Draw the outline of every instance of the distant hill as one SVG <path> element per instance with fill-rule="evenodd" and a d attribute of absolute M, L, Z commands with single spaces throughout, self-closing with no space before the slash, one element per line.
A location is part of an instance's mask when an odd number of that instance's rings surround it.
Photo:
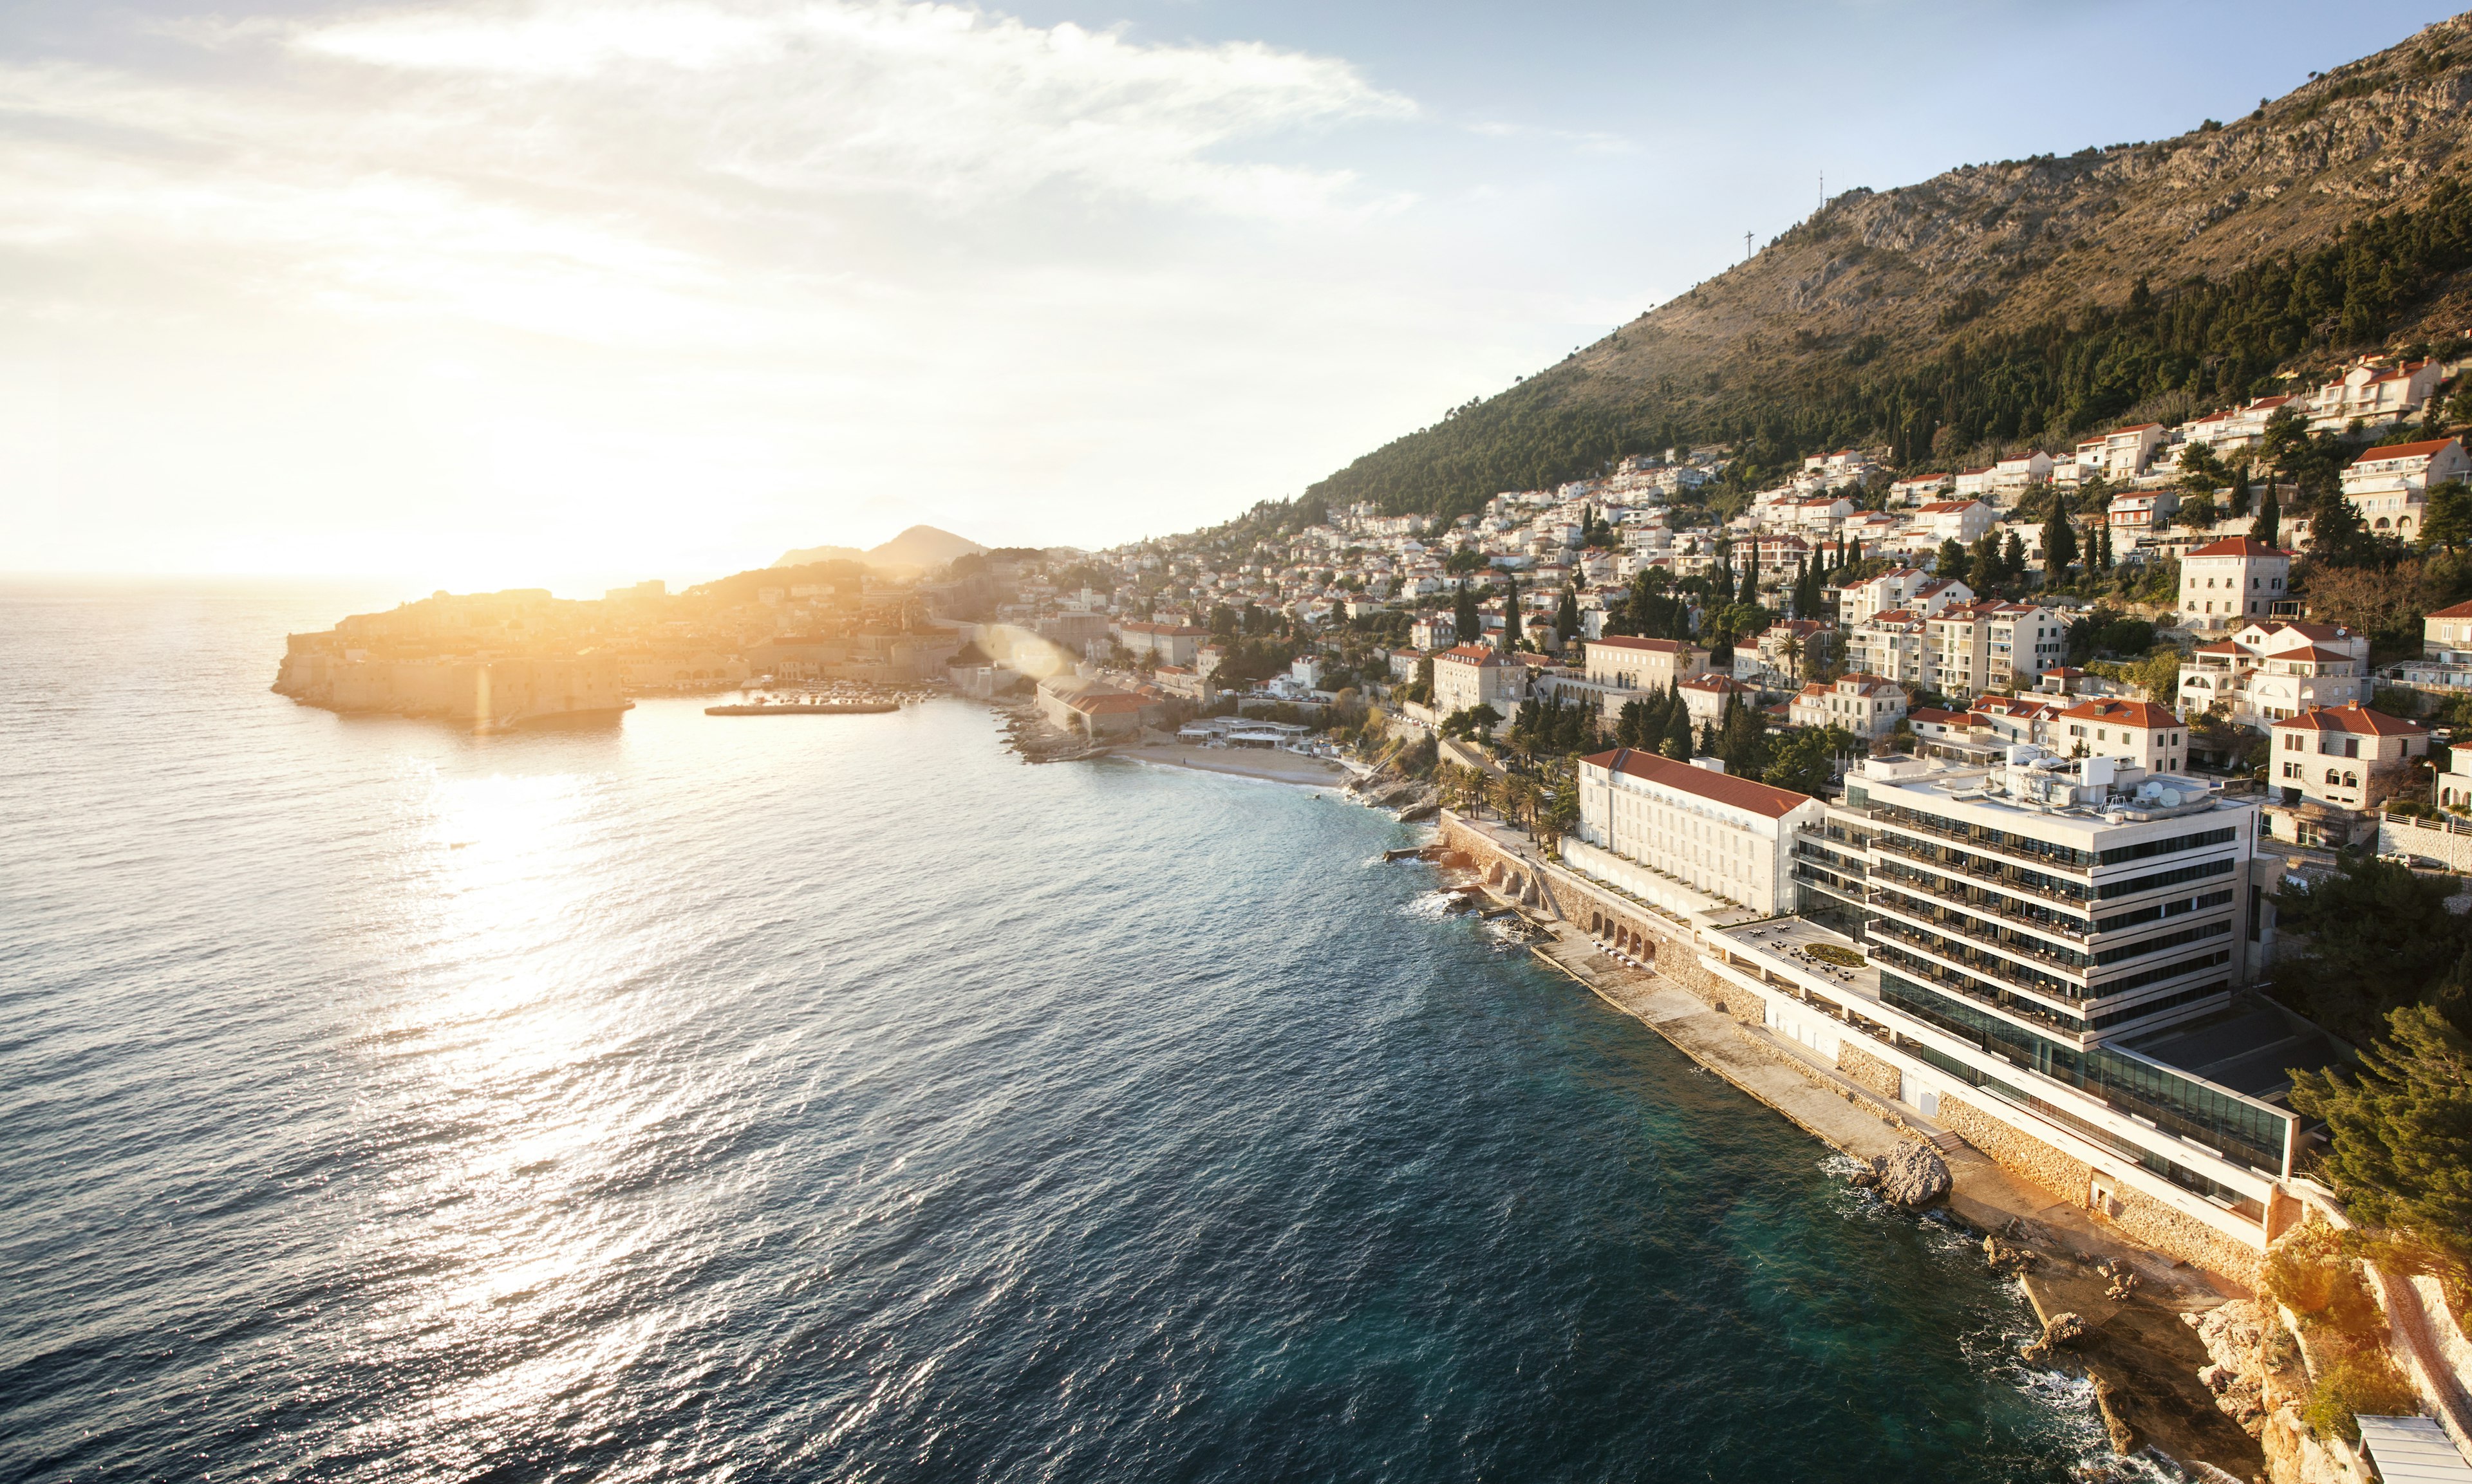
<path fill-rule="evenodd" d="M 962 555 L 987 551 L 980 544 L 940 530 L 923 525 L 911 527 L 893 538 L 870 550 L 832 546 L 789 551 L 772 565 L 779 567 L 801 566 L 829 561 L 853 561 L 883 570 L 903 569 L 924 571 L 943 566 Z"/>
<path fill-rule="evenodd" d="M 2059 445 L 2078 433 L 2137 415 L 2170 416 L 2270 390 L 2280 374 L 2330 365 L 2355 351 L 2456 341 L 2472 318 L 2472 19 L 2459 15 L 2224 124 L 2210 121 L 2177 138 L 1959 168 L 1913 186 L 1842 194 L 1752 257 L 1496 396 L 1469 402 L 1310 486 L 1294 516 L 1367 499 L 1392 512 L 1467 513 L 1494 493 L 1595 474 L 1619 456 L 1696 443 L 1736 443 L 1747 480 L 1771 479 L 1800 454 L 1842 446 L 1885 447 L 1905 467 L 1952 467 L 2001 444 Z"/>

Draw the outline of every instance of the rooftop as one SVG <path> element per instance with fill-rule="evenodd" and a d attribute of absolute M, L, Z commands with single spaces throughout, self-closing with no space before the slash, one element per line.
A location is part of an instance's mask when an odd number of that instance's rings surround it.
<path fill-rule="evenodd" d="M 2204 1080 L 2264 1101 L 2278 1101 L 2292 1084 L 2291 1069 L 2316 1071 L 2337 1061 L 2337 1052 L 2323 1030 L 2263 1000 L 2239 1002 L 2202 1019 L 2123 1040 L 2119 1046 Z"/>
<path fill-rule="evenodd" d="M 1811 796 L 1631 748 L 1618 748 L 1584 758 L 1582 762 L 1771 818 L 1779 818 L 1803 804 L 1812 802 Z"/>

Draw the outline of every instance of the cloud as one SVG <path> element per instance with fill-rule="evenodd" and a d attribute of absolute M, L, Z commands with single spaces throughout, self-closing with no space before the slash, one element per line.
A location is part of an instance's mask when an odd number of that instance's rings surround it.
<path fill-rule="evenodd" d="M 833 507 L 933 499 L 917 515 L 1037 540 L 1158 519 L 1155 474 L 1198 436 L 1226 441 L 1190 498 L 1248 505 L 1360 437 L 1295 420 L 1365 416 L 1351 396 L 1413 338 L 1441 334 L 1401 275 L 1427 240 L 1345 157 L 1346 130 L 1418 120 L 1417 108 L 1342 59 L 1248 42 L 1167 44 L 930 3 L 464 3 L 174 24 L 130 54 L 0 59 L 0 359 L 49 376 L 48 542 L 113 551 L 137 527 L 175 563 L 207 532 L 281 529 L 295 548 L 418 551 L 495 529 L 511 561 L 587 539 L 613 563 L 654 530 L 744 532 L 780 520 L 756 545 L 809 544 L 831 533 Z M 1412 381 L 1450 375 L 1428 354 Z"/>
<path fill-rule="evenodd" d="M 289 37 L 294 53 L 390 72 L 430 106 L 468 111 L 470 124 L 539 134 L 532 103 L 542 83 L 557 84 L 561 143 L 578 147 L 577 126 L 627 119 L 630 138 L 657 123 L 672 165 L 730 177 L 772 192 L 889 191 L 965 205 L 1061 182 L 1105 196 L 1250 215 L 1295 216 L 1336 204 L 1355 182 L 1349 172 L 1223 159 L 1214 153 L 1243 142 L 1350 121 L 1413 117 L 1411 101 L 1374 87 L 1345 61 L 1249 43 L 1149 46 L 1066 23 L 1045 28 L 950 5 L 828 2 L 781 7 L 589 3 L 384 14 L 305 26 Z"/>

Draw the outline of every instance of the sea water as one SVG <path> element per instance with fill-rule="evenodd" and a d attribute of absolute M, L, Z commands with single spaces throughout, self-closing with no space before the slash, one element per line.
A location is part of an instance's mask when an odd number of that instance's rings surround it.
<path fill-rule="evenodd" d="M 1427 867 L 1379 861 L 1418 833 L 1314 790 L 1121 763 L 1025 766 L 982 707 L 940 700 L 878 718 L 707 718 L 699 699 L 649 699 L 617 720 L 480 738 L 423 720 L 329 716 L 267 693 L 284 638 L 396 596 L 345 589 L 17 586 L 0 594 L 0 1477 L 22 1479 L 1670 1480 L 2057 1480 L 2104 1465 L 2084 1388 L 2010 1359 L 2032 1319 L 1959 1234 L 1850 1192 L 1827 1151 L 1570 982 L 1439 907 Z"/>

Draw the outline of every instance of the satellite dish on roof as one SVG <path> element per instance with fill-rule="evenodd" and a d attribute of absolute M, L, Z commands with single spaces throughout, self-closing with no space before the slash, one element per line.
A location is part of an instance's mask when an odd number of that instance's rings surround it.
<path fill-rule="evenodd" d="M 2176 789 L 2158 789 L 2155 797 L 2156 803 L 2163 807 L 2174 807 L 2182 802 L 2182 796 Z"/>

